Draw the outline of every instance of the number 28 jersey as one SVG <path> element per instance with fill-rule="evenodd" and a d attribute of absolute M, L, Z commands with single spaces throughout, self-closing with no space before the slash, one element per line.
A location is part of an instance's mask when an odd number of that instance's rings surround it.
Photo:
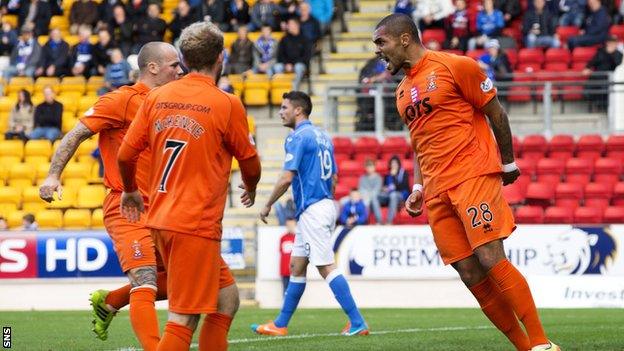
<path fill-rule="evenodd" d="M 167 84 L 150 92 L 138 112 L 124 139 L 124 144 L 137 150 L 142 150 L 149 146 L 152 151 L 150 170 L 150 206 L 147 216 L 147 226 L 154 229 L 167 230 L 220 240 L 223 215 L 226 199 L 232 159 L 245 160 L 256 156 L 256 151 L 250 139 L 245 110 L 239 98 L 221 91 L 210 77 L 195 73 L 190 73 L 184 77 Z"/>
<path fill-rule="evenodd" d="M 293 132 L 285 140 L 285 157 L 284 170 L 293 171 L 295 175 L 292 184 L 293 197 L 297 210 L 296 214 L 297 218 L 312 204 L 325 199 L 333 199 L 332 188 L 332 178 L 337 172 L 332 141 L 328 135 L 309 121 L 303 121 L 298 124 Z"/>

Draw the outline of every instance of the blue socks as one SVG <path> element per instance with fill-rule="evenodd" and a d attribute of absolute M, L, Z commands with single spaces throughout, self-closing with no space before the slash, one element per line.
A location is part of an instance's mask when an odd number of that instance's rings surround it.
<path fill-rule="evenodd" d="M 365 323 L 363 318 L 359 311 L 351 294 L 349 286 L 345 278 L 338 270 L 334 270 L 325 278 L 330 287 L 336 299 L 339 303 L 344 311 L 348 316 L 352 327 L 360 327 Z"/>
<path fill-rule="evenodd" d="M 284 301 L 283 306 L 279 315 L 274 321 L 275 327 L 286 327 L 295 311 L 302 295 L 305 289 L 306 283 L 306 277 L 295 277 L 291 276 L 288 286 L 284 295 Z"/>

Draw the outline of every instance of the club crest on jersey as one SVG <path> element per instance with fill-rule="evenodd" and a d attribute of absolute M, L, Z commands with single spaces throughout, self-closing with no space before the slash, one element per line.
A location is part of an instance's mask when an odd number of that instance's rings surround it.
<path fill-rule="evenodd" d="M 140 243 L 136 240 L 135 240 L 132 245 L 133 254 L 133 258 L 138 259 L 142 258 L 143 256 Z"/>
<path fill-rule="evenodd" d="M 419 101 L 418 94 L 419 96 L 418 89 L 416 87 L 412 87 L 410 91 L 410 94 L 412 102 L 415 103 Z"/>
<path fill-rule="evenodd" d="M 486 78 L 480 85 L 481 90 L 485 93 L 489 92 L 494 87 L 493 84 L 492 80 L 490 78 Z"/>
<path fill-rule="evenodd" d="M 429 92 L 433 91 L 437 89 L 437 86 L 436 81 L 437 77 L 435 74 L 435 72 L 431 72 L 431 73 L 427 78 L 427 87 L 426 91 Z"/>

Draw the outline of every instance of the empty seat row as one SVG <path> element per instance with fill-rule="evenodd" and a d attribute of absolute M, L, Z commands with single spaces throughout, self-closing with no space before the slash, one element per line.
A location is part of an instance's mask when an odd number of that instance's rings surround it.
<path fill-rule="evenodd" d="M 69 208 L 73 207 L 80 208 L 87 208 L 91 209 L 101 207 L 106 194 L 106 189 L 101 185 L 85 185 L 78 187 L 73 187 L 69 186 L 63 188 L 62 199 L 55 198 L 51 203 L 47 203 L 39 198 L 39 188 L 35 186 L 23 187 L 25 188 L 5 186 L 0 187 L 0 204 L 6 210 L 15 210 L 25 207 L 29 209 L 36 208 Z"/>
<path fill-rule="evenodd" d="M 30 140 L 25 143 L 20 140 L 0 140 L 0 158 L 6 158 L 0 163 L 0 167 L 13 162 L 9 158 L 17 159 L 18 162 L 29 157 L 43 157 L 48 161 L 60 144 L 60 140 L 58 140 L 53 143 L 47 140 Z M 90 157 L 91 154 L 98 146 L 97 136 L 90 139 L 86 140 L 80 144 L 75 154 L 75 158 L 79 159 L 85 156 Z"/>
<path fill-rule="evenodd" d="M 103 213 L 102 209 L 96 209 L 92 211 L 85 209 L 70 209 L 63 211 L 56 209 L 48 209 L 50 210 L 31 211 L 15 211 L 8 213 L 5 217 L 8 223 L 9 229 L 19 229 L 22 225 L 22 218 L 27 213 L 33 214 L 40 230 L 53 230 L 64 229 L 68 230 L 103 229 Z"/>
<path fill-rule="evenodd" d="M 609 223 L 624 223 L 624 206 L 615 206 L 603 208 L 598 208 L 589 206 L 573 208 L 553 206 L 545 209 L 539 206 L 525 206 L 518 208 L 515 212 L 515 216 L 517 223 L 530 224 L 539 224 L 543 223 L 556 224 L 586 224 Z"/>
<path fill-rule="evenodd" d="M 624 135 L 610 135 L 605 141 L 601 135 L 593 134 L 580 136 L 577 141 L 572 135 L 555 135 L 549 141 L 542 135 L 535 134 L 526 136 L 522 139 L 514 137 L 514 152 L 524 158 L 539 159 L 547 155 L 558 158 L 569 158 L 573 156 L 584 158 L 597 158 L 603 155 L 620 159 L 624 158 Z"/>

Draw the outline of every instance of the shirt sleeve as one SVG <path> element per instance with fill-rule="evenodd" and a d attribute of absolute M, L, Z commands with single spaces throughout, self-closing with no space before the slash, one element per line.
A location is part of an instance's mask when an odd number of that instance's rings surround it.
<path fill-rule="evenodd" d="M 105 129 L 123 128 L 124 122 L 122 112 L 120 107 L 121 101 L 117 101 L 110 93 L 99 98 L 95 105 L 85 112 L 83 117 L 80 120 L 83 124 L 93 132 L 97 133 Z"/>
<path fill-rule="evenodd" d="M 231 116 L 224 137 L 224 141 L 227 149 L 239 161 L 248 159 L 257 155 L 256 150 L 252 142 L 253 139 L 249 131 L 246 113 L 241 101 L 238 97 L 232 96 L 230 98 L 232 105 Z"/>
<path fill-rule="evenodd" d="M 148 135 L 149 121 L 146 104 L 145 103 L 141 105 L 126 134 L 124 137 L 123 144 L 128 146 L 136 150 L 145 150 L 148 146 Z"/>
<path fill-rule="evenodd" d="M 477 109 L 481 109 L 496 96 L 496 89 L 493 82 L 481 69 L 476 61 L 468 57 L 458 57 L 452 63 L 452 73 L 459 91 L 465 99 Z"/>
<path fill-rule="evenodd" d="M 285 146 L 285 150 L 286 154 L 285 157 L 284 170 L 293 171 L 298 171 L 302 158 L 304 151 L 304 140 L 301 139 L 294 136 L 289 136 L 286 141 Z"/>

